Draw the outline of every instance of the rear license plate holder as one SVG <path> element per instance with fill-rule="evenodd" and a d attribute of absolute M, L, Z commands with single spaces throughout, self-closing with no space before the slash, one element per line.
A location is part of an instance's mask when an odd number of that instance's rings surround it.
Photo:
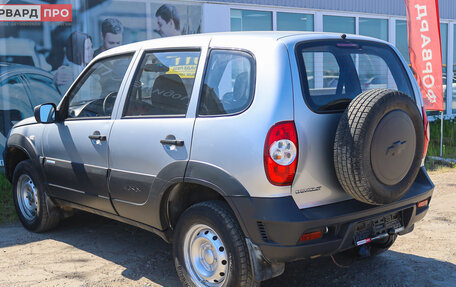
<path fill-rule="evenodd" d="M 355 225 L 354 242 L 354 246 L 359 246 L 370 242 L 379 239 L 387 237 L 391 234 L 397 233 L 404 228 L 403 215 L 403 211 L 397 212 L 377 217 L 359 222 Z"/>

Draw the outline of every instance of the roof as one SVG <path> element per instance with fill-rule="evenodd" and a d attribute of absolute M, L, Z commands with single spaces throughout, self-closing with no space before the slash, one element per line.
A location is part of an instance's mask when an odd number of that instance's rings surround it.
<path fill-rule="evenodd" d="M 195 47 L 208 45 L 211 43 L 230 42 L 229 47 L 237 47 L 242 48 L 246 42 L 251 43 L 256 41 L 259 45 L 263 45 L 268 42 L 275 42 L 280 40 L 286 44 L 291 42 L 320 39 L 336 39 L 341 37 L 342 33 L 314 32 L 280 31 L 255 31 L 251 32 L 231 32 L 209 33 L 196 34 L 163 38 L 156 39 L 137 42 L 113 48 L 100 54 L 101 57 L 122 53 L 135 51 L 141 48 L 146 49 L 176 47 Z M 381 40 L 369 37 L 357 35 L 347 34 L 347 39 L 353 39 L 375 41 L 390 44 Z"/>

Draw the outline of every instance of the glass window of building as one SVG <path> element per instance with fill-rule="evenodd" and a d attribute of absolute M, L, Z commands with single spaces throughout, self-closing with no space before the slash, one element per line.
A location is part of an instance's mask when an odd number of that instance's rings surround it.
<path fill-rule="evenodd" d="M 443 88 L 443 93 L 444 111 L 446 111 L 447 87 L 447 43 L 448 35 L 448 24 L 444 23 L 441 23 L 440 26 L 441 40 L 442 60 L 442 68 Z"/>
<path fill-rule="evenodd" d="M 363 18 L 359 18 L 359 34 L 362 35 L 377 38 L 383 40 L 388 41 L 388 20 L 384 19 Z"/>
<path fill-rule="evenodd" d="M 355 34 L 355 19 L 354 17 L 332 16 L 324 15 L 323 18 L 323 31 L 326 32 L 347 33 L 351 34 Z"/>
<path fill-rule="evenodd" d="M 314 31 L 314 16 L 311 14 L 286 13 L 283 12 L 277 12 L 277 31 Z"/>
<path fill-rule="evenodd" d="M 452 84 L 453 82 L 452 89 L 452 113 L 455 114 L 456 114 L 456 76 L 455 78 L 456 72 L 456 29 L 454 29 L 454 35 L 453 54 L 453 77 Z"/>
<path fill-rule="evenodd" d="M 272 12 L 266 11 L 247 10 L 231 9 L 231 31 L 272 31 Z"/>
<path fill-rule="evenodd" d="M 447 102 L 447 60 L 448 28 L 448 24 L 444 23 L 441 23 L 440 26 L 441 39 L 442 61 L 442 76 L 443 84 L 442 82 L 443 90 L 443 105 L 444 113 L 446 113 Z M 429 110 L 428 115 L 440 115 L 440 111 L 430 111 Z"/>
<path fill-rule="evenodd" d="M 407 22 L 404 20 L 396 20 L 396 46 L 397 48 L 405 59 L 408 64 L 410 64 L 410 62 L 408 46 Z"/>

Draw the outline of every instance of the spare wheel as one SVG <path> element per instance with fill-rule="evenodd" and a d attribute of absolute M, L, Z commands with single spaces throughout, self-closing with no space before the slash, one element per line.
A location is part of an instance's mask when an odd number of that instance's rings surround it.
<path fill-rule="evenodd" d="M 414 100 L 405 94 L 394 90 L 384 89 L 374 89 L 363 92 L 354 99 L 346 109 L 339 122 L 335 138 L 334 149 L 334 161 L 337 177 L 344 190 L 355 199 L 366 203 L 379 205 L 393 202 L 401 198 L 412 185 L 419 171 L 422 159 L 424 146 L 424 132 L 421 114 Z"/>

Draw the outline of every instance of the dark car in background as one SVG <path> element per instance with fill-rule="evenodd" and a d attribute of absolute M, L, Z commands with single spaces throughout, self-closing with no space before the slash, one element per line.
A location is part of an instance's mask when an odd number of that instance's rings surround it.
<path fill-rule="evenodd" d="M 0 171 L 2 171 L 4 166 L 3 157 L 3 153 L 7 137 L 10 130 L 14 124 L 26 118 L 33 116 L 33 107 L 43 103 L 53 102 L 57 104 L 60 100 L 62 96 L 53 83 L 53 75 L 41 69 L 31 66 L 7 63 L 0 63 Z"/>

